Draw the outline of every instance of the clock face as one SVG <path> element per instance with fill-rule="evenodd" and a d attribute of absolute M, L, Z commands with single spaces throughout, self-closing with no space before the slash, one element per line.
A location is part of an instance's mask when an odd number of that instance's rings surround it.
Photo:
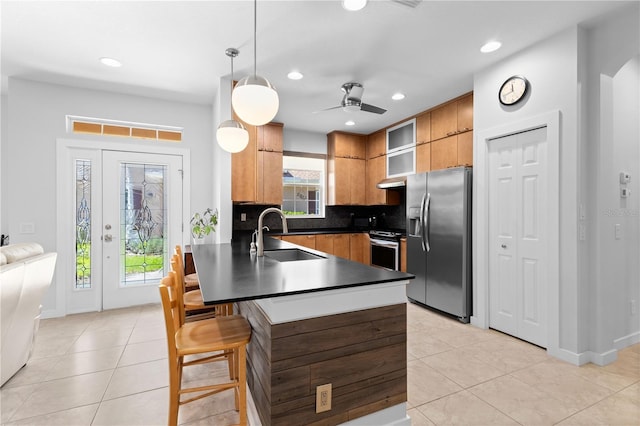
<path fill-rule="evenodd" d="M 500 102 L 504 105 L 513 105 L 523 99 L 527 92 L 529 84 L 525 77 L 517 76 L 513 76 L 506 80 L 501 87 L 498 94 Z"/>

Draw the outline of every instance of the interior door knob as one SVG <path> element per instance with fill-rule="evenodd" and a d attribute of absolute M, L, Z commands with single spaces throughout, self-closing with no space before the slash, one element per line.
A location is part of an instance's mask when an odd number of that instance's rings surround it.
<path fill-rule="evenodd" d="M 104 237 L 104 241 L 107 242 L 111 242 L 112 240 L 112 235 L 110 234 L 105 234 Z"/>
<path fill-rule="evenodd" d="M 505 248 L 506 250 L 507 246 L 506 244 L 502 244 L 501 246 L 504 250 Z"/>

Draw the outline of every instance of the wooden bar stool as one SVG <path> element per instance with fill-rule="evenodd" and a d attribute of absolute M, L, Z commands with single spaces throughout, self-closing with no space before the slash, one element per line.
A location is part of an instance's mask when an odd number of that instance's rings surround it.
<path fill-rule="evenodd" d="M 225 316 L 187 323 L 184 322 L 184 305 L 181 299 L 181 285 L 175 281 L 175 273 L 170 272 L 168 276 L 162 279 L 159 289 L 163 308 L 167 336 L 169 369 L 169 387 L 170 397 L 168 425 L 177 426 L 179 406 L 230 389 L 234 391 L 236 409 L 239 413 L 239 425 L 247 425 L 246 390 L 246 347 L 251 337 L 251 328 L 247 320 L 239 315 Z M 229 355 L 231 379 L 227 382 L 189 388 L 182 388 L 182 373 L 183 367 L 221 360 Z M 186 362 L 184 356 L 210 354 L 209 356 Z M 183 400 L 181 396 L 190 393 L 197 393 L 195 396 Z"/>
<path fill-rule="evenodd" d="M 184 283 L 184 293 L 183 298 L 186 311 L 192 313 L 198 312 L 200 313 L 213 312 L 216 316 L 233 315 L 233 304 L 205 305 L 203 300 L 201 291 L 199 288 L 194 290 L 189 290 L 184 279 L 184 269 L 180 267 L 178 254 L 173 254 L 171 261 L 171 269 L 176 273 L 177 281 L 180 283 Z"/>
<path fill-rule="evenodd" d="M 183 255 L 182 250 L 180 245 L 175 245 L 175 252 L 178 256 L 179 264 L 183 274 L 185 286 L 186 290 L 191 290 L 199 288 L 199 282 L 198 278 L 197 273 L 185 274 L 184 256 Z"/>

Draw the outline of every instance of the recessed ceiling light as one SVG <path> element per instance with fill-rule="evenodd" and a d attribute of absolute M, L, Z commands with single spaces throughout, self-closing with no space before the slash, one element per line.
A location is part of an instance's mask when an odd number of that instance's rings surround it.
<path fill-rule="evenodd" d="M 357 11 L 363 9 L 367 4 L 367 0 L 343 0 L 342 3 L 343 8 L 349 11 Z"/>
<path fill-rule="evenodd" d="M 345 121 L 345 125 L 350 126 L 354 126 L 355 124 L 356 123 L 352 120 L 350 120 L 346 122 Z"/>
<path fill-rule="evenodd" d="M 402 93 L 399 92 L 394 94 L 393 93 L 392 98 L 394 100 L 401 100 L 405 98 L 405 95 Z"/>
<path fill-rule="evenodd" d="M 298 71 L 292 71 L 287 74 L 288 78 L 292 80 L 299 80 L 303 78 L 303 74 Z"/>
<path fill-rule="evenodd" d="M 501 42 L 497 41 L 489 41 L 480 48 L 481 53 L 489 53 L 498 50 L 501 46 Z"/>
<path fill-rule="evenodd" d="M 121 67 L 122 65 L 123 64 L 119 61 L 113 58 L 106 57 L 102 57 L 101 59 L 100 57 L 100 62 L 105 65 L 111 67 Z"/>

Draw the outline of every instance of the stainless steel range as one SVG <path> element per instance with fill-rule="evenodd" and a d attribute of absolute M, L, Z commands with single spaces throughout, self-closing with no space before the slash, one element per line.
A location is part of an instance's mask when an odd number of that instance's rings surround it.
<path fill-rule="evenodd" d="M 396 271 L 400 269 L 400 241 L 402 234 L 397 232 L 378 230 L 369 230 L 370 240 L 370 265 Z"/>

